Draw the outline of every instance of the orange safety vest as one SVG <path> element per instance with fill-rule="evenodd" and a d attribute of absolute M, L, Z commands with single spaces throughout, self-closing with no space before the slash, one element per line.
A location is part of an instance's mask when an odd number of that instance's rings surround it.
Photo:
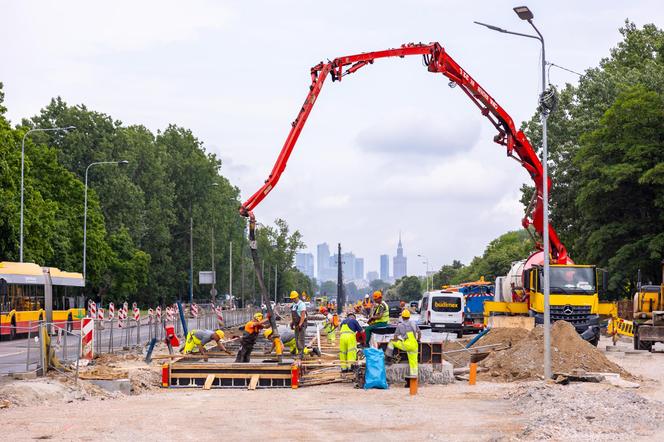
<path fill-rule="evenodd" d="M 332 324 L 335 328 L 339 326 L 339 318 L 337 314 L 335 313 L 334 315 L 333 313 Z"/>
<path fill-rule="evenodd" d="M 368 301 L 363 302 L 363 308 L 367 309 L 371 309 L 372 307 L 372 302 L 370 300 L 366 300 Z"/>
<path fill-rule="evenodd" d="M 246 332 L 250 334 L 258 334 L 262 326 L 259 321 L 254 320 L 250 320 L 252 321 L 247 322 L 244 328 L 245 332 Z"/>

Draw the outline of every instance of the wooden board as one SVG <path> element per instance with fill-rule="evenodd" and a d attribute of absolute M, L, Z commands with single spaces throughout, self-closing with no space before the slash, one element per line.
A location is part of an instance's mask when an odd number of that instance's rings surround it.
<path fill-rule="evenodd" d="M 257 385 L 259 381 L 260 375 L 256 374 L 251 377 L 250 382 L 248 388 L 248 390 L 255 390 Z"/>
<path fill-rule="evenodd" d="M 207 376 L 203 389 L 206 390 L 210 390 L 210 389 L 215 378 L 215 374 L 211 374 Z"/>
<path fill-rule="evenodd" d="M 529 331 L 533 329 L 535 325 L 535 317 L 517 316 L 491 316 L 488 320 L 488 325 L 492 328 L 521 328 L 525 329 Z"/>
<path fill-rule="evenodd" d="M 250 379 L 257 374 L 251 373 L 234 373 L 230 374 L 218 373 L 212 375 L 216 378 L 225 379 Z M 172 379 L 187 379 L 196 378 L 207 379 L 210 374 L 202 373 L 189 373 L 184 372 L 180 373 L 172 373 L 171 376 Z M 265 375 L 260 375 L 264 378 L 273 379 L 291 379 L 291 374 L 267 374 Z"/>

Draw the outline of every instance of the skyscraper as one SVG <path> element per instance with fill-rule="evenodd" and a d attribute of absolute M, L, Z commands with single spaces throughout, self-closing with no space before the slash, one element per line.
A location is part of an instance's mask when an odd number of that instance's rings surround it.
<path fill-rule="evenodd" d="M 389 255 L 385 254 L 381 255 L 380 256 L 380 279 L 385 282 L 388 282 L 390 278 L 389 265 Z"/>
<path fill-rule="evenodd" d="M 401 232 L 399 235 L 399 240 L 397 248 L 397 255 L 393 259 L 394 279 L 397 280 L 407 275 L 407 258 L 403 254 L 403 248 L 401 238 Z"/>
<path fill-rule="evenodd" d="M 313 254 L 309 253 L 296 253 L 296 268 L 303 273 L 312 279 L 314 276 L 314 261 Z"/>
<path fill-rule="evenodd" d="M 354 272 L 355 278 L 353 279 L 363 279 L 364 277 L 364 258 L 355 257 L 355 267 Z"/>
<path fill-rule="evenodd" d="M 368 273 L 367 271 L 366 279 L 370 282 L 379 279 L 379 273 L 375 271 L 370 271 Z"/>
<path fill-rule="evenodd" d="M 352 253 L 342 253 L 342 265 L 343 281 L 351 281 L 358 278 L 355 273 L 356 267 L 356 256 Z M 336 270 L 337 266 L 337 254 L 335 254 L 330 257 L 330 266 Z M 360 274 L 359 278 L 363 277 Z M 336 272 L 335 274 L 335 280 L 336 278 Z"/>
<path fill-rule="evenodd" d="M 318 280 L 321 282 L 337 279 L 329 275 L 332 273 L 330 263 L 330 252 L 329 247 L 327 243 L 324 243 L 317 245 L 317 272 Z"/>

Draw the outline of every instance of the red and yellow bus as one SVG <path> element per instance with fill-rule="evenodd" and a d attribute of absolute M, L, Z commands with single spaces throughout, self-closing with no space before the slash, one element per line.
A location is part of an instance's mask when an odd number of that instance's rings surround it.
<path fill-rule="evenodd" d="M 42 267 L 32 263 L 0 262 L 0 337 L 12 339 L 19 335 L 27 334 L 29 329 L 35 332 L 39 321 L 52 322 L 71 329 L 80 327 L 80 319 L 85 316 L 83 289 L 85 283 L 81 273 L 65 272 L 53 267 Z"/>

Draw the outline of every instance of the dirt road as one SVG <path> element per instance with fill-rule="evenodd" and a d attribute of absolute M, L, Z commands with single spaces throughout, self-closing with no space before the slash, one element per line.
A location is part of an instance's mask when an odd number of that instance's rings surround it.
<path fill-rule="evenodd" d="M 502 398 L 507 387 L 503 384 L 485 384 L 471 390 L 464 384 L 447 386 L 432 386 L 421 388 L 418 396 L 411 398 L 407 389 L 394 387 L 386 391 L 373 390 L 367 391 L 353 389 L 350 385 L 278 390 L 235 391 L 225 390 L 172 390 L 110 400 L 100 400 L 16 408 L 0 411 L 4 439 L 11 440 L 49 439 L 66 440 L 254 440 L 265 438 L 278 441 L 347 440 L 357 437 L 387 440 L 493 440 L 498 437 L 515 435 L 520 427 L 516 418 L 506 421 L 507 404 Z M 280 408 L 273 413 L 267 410 L 267 404 L 277 404 Z"/>

